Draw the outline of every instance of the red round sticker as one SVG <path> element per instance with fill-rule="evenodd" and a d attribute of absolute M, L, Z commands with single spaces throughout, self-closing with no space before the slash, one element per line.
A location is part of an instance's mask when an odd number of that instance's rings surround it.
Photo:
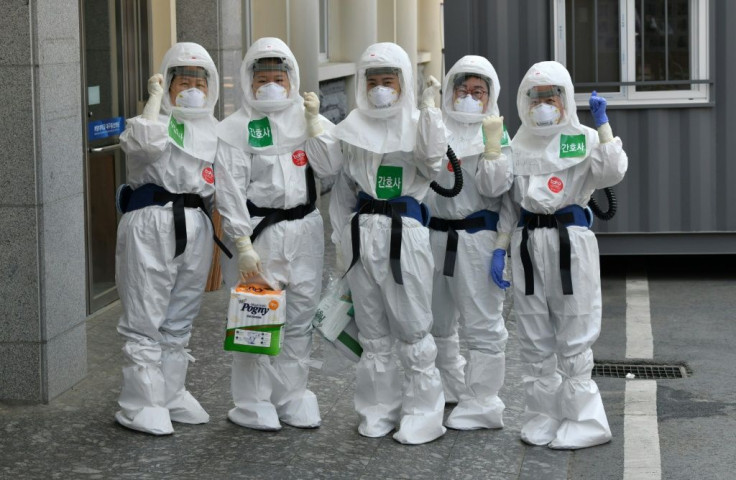
<path fill-rule="evenodd" d="M 447 166 L 447 170 L 450 172 L 454 172 L 454 170 L 451 162 L 449 161 L 448 160 Z M 462 162 L 460 158 L 457 159 L 459 165 L 462 165 Z"/>
<path fill-rule="evenodd" d="M 563 190 L 564 186 L 562 180 L 557 177 L 551 177 L 548 181 L 548 189 L 554 193 L 558 193 Z"/>
<path fill-rule="evenodd" d="M 305 165 L 309 162 L 308 161 L 306 153 L 302 150 L 298 150 L 293 152 L 292 156 L 292 160 L 295 165 L 300 167 Z"/>
<path fill-rule="evenodd" d="M 212 168 L 210 167 L 206 167 L 202 172 L 202 176 L 206 183 L 211 184 L 213 184 L 215 180 L 214 172 Z"/>

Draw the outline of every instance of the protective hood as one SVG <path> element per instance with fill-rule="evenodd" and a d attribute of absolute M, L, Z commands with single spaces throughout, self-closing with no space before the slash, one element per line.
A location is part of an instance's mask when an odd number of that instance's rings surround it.
<path fill-rule="evenodd" d="M 521 175 L 544 174 L 568 168 L 584 160 L 598 141 L 596 131 L 581 125 L 577 116 L 573 84 L 569 73 L 562 64 L 552 61 L 535 63 L 525 75 L 519 87 L 517 95 L 517 110 L 522 123 L 511 144 L 514 155 L 514 172 Z M 531 100 L 528 93 L 533 87 L 550 85 L 561 87 L 561 94 L 564 105 L 564 114 L 559 124 L 540 127 L 533 124 L 530 114 Z M 575 148 L 571 151 L 568 143 L 581 135 L 585 135 L 585 141 L 575 141 Z"/>
<path fill-rule="evenodd" d="M 161 112 L 168 117 L 169 130 L 172 143 L 182 150 L 202 160 L 213 163 L 217 144 L 217 139 L 214 131 L 217 121 L 214 117 L 214 109 L 219 97 L 219 76 L 214 63 L 207 51 L 201 46 L 195 43 L 181 42 L 174 45 L 165 53 L 159 72 L 164 76 L 164 94 L 162 98 Z M 201 108 L 187 108 L 172 106 L 170 99 L 169 90 L 173 76 L 170 69 L 181 66 L 203 67 L 206 71 L 208 91 L 205 106 Z"/>
<path fill-rule="evenodd" d="M 177 120 L 189 119 L 212 116 L 219 97 L 219 76 L 214 63 L 207 51 L 201 46 L 195 43 L 181 42 L 174 45 L 166 52 L 161 65 L 160 72 L 165 80 L 164 93 L 162 100 L 162 109 L 165 114 L 173 114 Z M 207 73 L 207 84 L 208 90 L 206 104 L 203 108 L 183 108 L 172 105 L 168 94 L 173 75 L 170 71 L 174 67 L 184 66 L 203 67 Z"/>
<path fill-rule="evenodd" d="M 247 152 L 265 154 L 276 154 L 291 151 L 293 147 L 302 143 L 308 138 L 304 116 L 303 99 L 299 93 L 299 68 L 293 53 L 281 39 L 270 37 L 263 37 L 253 43 L 246 53 L 240 71 L 243 94 L 242 107 L 219 124 L 217 130 L 218 136 L 228 143 Z M 282 100 L 257 100 L 252 90 L 254 69 L 258 60 L 264 58 L 280 58 L 289 79 L 290 87 L 287 98 Z"/>
<path fill-rule="evenodd" d="M 333 131 L 334 135 L 339 139 L 363 149 L 380 154 L 398 151 L 413 151 L 416 139 L 416 127 L 419 115 L 415 100 L 412 65 L 406 52 L 395 43 L 378 43 L 372 45 L 362 54 L 358 65 L 355 97 L 357 108 L 350 113 L 347 118 L 337 125 Z M 377 109 L 368 101 L 366 71 L 374 68 L 395 68 L 399 70 L 401 93 L 396 103 L 389 107 Z"/>
<path fill-rule="evenodd" d="M 482 119 L 489 115 L 499 116 L 499 110 L 497 102 L 501 88 L 497 73 L 489 61 L 484 57 L 472 55 L 466 55 L 456 62 L 445 76 L 442 89 L 442 104 L 443 118 L 446 126 L 450 132 L 449 143 L 456 155 L 463 156 L 481 153 L 484 149 L 483 137 L 481 125 Z M 469 113 L 456 111 L 454 107 L 453 94 L 455 77 L 471 74 L 481 76 L 489 82 L 488 104 L 483 113 Z"/>

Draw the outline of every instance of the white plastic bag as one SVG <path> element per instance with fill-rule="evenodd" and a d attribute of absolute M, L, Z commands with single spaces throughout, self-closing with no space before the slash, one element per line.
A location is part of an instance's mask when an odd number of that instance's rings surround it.
<path fill-rule="evenodd" d="M 313 326 L 318 331 L 342 353 L 353 362 L 357 362 L 360 358 L 362 350 L 358 341 L 358 333 L 354 318 L 354 312 L 349 288 L 345 279 L 341 278 L 331 280 L 327 287 L 325 294 L 319 304 L 313 320 Z"/>

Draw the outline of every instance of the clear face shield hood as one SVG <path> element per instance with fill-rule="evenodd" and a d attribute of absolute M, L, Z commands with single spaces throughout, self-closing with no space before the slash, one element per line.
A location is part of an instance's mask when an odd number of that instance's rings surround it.
<path fill-rule="evenodd" d="M 219 77 L 213 61 L 205 49 L 198 45 L 190 43 L 177 43 L 165 55 L 160 72 L 164 77 L 165 81 L 162 105 L 164 113 L 175 113 L 178 118 L 194 118 L 212 115 L 219 96 Z M 170 91 L 172 80 L 177 76 L 183 76 L 195 79 L 204 79 L 207 84 L 207 93 L 196 91 L 194 86 L 182 92 L 177 95 L 179 105 L 172 105 L 170 97 Z"/>
<path fill-rule="evenodd" d="M 542 136 L 553 135 L 570 126 L 576 128 L 580 126 L 576 112 L 576 106 L 574 100 L 574 90 L 570 76 L 565 67 L 554 61 L 545 61 L 532 66 L 522 80 L 517 96 L 517 105 L 518 113 L 524 127 L 529 129 L 533 134 Z"/>
<path fill-rule="evenodd" d="M 299 94 L 299 70 L 294 55 L 285 43 L 278 38 L 266 37 L 260 39 L 253 43 L 246 53 L 241 69 L 241 81 L 243 92 L 243 102 L 246 106 L 261 112 L 277 112 L 300 102 L 301 98 Z M 262 74 L 269 76 L 279 73 L 288 76 L 289 89 L 275 82 L 267 82 L 254 92 L 253 87 L 256 76 Z"/>
<path fill-rule="evenodd" d="M 442 110 L 445 115 L 460 123 L 473 124 L 481 122 L 484 117 L 491 115 L 499 116 L 497 101 L 500 90 L 500 86 L 497 75 L 489 61 L 483 57 L 472 55 L 468 55 L 458 60 L 445 77 L 443 84 L 442 97 Z"/>

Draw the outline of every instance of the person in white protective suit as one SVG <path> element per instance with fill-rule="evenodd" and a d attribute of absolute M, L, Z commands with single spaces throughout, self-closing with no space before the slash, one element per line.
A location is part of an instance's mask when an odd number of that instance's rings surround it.
<path fill-rule="evenodd" d="M 404 444 L 422 444 L 442 436 L 446 431 L 442 424 L 445 401 L 439 372 L 435 366 L 436 348 L 430 329 L 432 324 L 431 297 L 433 262 L 426 225 L 427 211 L 417 200 L 423 198 L 440 168 L 447 144 L 440 110 L 434 107 L 434 97 L 439 91 L 439 83 L 435 78 L 423 93 L 419 111 L 414 100 L 412 67 L 407 53 L 394 43 L 380 43 L 370 46 L 360 57 L 356 78 L 356 109 L 331 132 L 342 144 L 342 165 L 331 201 L 357 197 L 357 205 L 330 206 L 339 258 L 350 262 L 347 278 L 351 290 L 362 353 L 356 372 L 355 408 L 360 418 L 359 434 L 369 437 L 382 437 L 397 428 L 393 438 Z M 394 339 L 405 373 L 402 391 L 396 363 L 392 355 Z"/>
<path fill-rule="evenodd" d="M 433 324 L 432 331 L 438 351 L 436 365 L 441 372 L 446 400 L 458 402 L 445 422 L 446 427 L 462 430 L 503 427 L 503 413 L 505 406 L 498 393 L 503 384 L 505 371 L 505 347 L 508 335 L 502 315 L 504 292 L 493 285 L 490 274 L 492 251 L 497 238 L 496 228 L 503 195 L 511 186 L 512 176 L 510 160 L 502 150 L 508 150 L 508 136 L 504 135 L 503 122 L 497 104 L 500 88 L 498 77 L 491 63 L 484 57 L 469 55 L 457 61 L 444 78 L 442 106 L 445 124 L 449 132 L 448 143 L 461 163 L 463 178 L 462 191 L 456 196 L 447 199 L 430 189 L 425 200 L 432 214 L 429 225 L 435 267 L 432 300 Z M 458 313 L 469 352 L 468 365 L 459 350 Z M 453 167 L 448 161 L 438 178 L 438 183 L 449 186 L 453 181 Z"/>
<path fill-rule="evenodd" d="M 507 197 L 512 203 L 511 215 L 502 214 L 500 230 L 516 227 L 511 241 L 514 302 L 517 317 L 522 360 L 526 365 L 524 383 L 526 408 L 520 437 L 527 443 L 558 449 L 576 449 L 606 443 L 612 438 L 598 387 L 591 377 L 593 358 L 591 347 L 600 334 L 602 306 L 598 246 L 584 210 L 594 190 L 614 185 L 623 179 L 629 163 L 619 138 L 614 138 L 605 113 L 605 100 L 593 93 L 589 101 L 598 131 L 579 124 L 572 81 L 566 69 L 558 62 L 541 62 L 532 66 L 524 77 L 518 90 L 517 105 L 522 124 L 511 143 L 513 153 L 514 183 Z M 502 271 L 506 245 L 497 241 L 494 257 L 494 272 Z M 508 286 L 498 274 L 493 279 L 502 288 Z"/>
<path fill-rule="evenodd" d="M 262 280 L 275 288 L 284 288 L 286 293 L 286 316 L 283 347 L 276 357 L 238 352 L 233 353 L 231 388 L 235 406 L 228 412 L 228 418 L 237 425 L 262 430 L 279 430 L 282 422 L 295 427 L 312 428 L 320 426 L 321 420 L 317 398 L 307 387 L 309 362 L 312 344 L 312 321 L 321 293 L 324 247 L 323 220 L 315 206 L 316 192 L 313 171 L 323 177 L 329 155 L 339 157 L 339 143 L 323 134 L 332 128 L 332 124 L 319 114 L 319 98 L 313 93 L 299 94 L 299 70 L 294 55 L 284 42 L 276 38 L 260 38 L 248 49 L 240 70 L 244 102 L 239 110 L 222 121 L 217 128 L 218 144 L 215 169 L 217 173 L 217 202 L 226 235 L 235 243 L 239 256 L 238 261 L 223 262 L 223 273 L 228 288 L 242 282 Z"/>
<path fill-rule="evenodd" d="M 125 427 L 157 435 L 174 433 L 171 421 L 194 424 L 209 422 L 209 416 L 184 386 L 188 363 L 193 360 L 187 348 L 190 339 L 193 320 L 198 314 L 212 256 L 213 232 L 208 207 L 215 190 L 213 168 L 216 146 L 214 107 L 218 99 L 218 73 L 206 49 L 194 43 L 176 43 L 164 56 L 160 72 L 148 80 L 149 98 L 141 115 L 128 120 L 120 141 L 126 156 L 128 186 L 119 188 L 118 206 L 124 214 L 118 227 L 116 259 L 116 279 L 123 309 L 117 331 L 125 337 L 123 379 L 116 420 Z"/>

